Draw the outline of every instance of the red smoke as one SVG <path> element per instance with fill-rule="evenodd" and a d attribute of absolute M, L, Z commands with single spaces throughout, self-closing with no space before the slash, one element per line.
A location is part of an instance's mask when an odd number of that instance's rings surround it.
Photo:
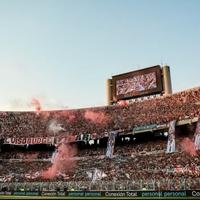
<path fill-rule="evenodd" d="M 68 116 L 68 118 L 69 122 L 73 122 L 76 118 L 75 115 L 72 114 Z"/>
<path fill-rule="evenodd" d="M 183 139 L 181 142 L 181 146 L 182 150 L 189 154 L 191 156 L 197 156 L 197 153 L 195 149 L 195 146 L 191 139 L 187 138 Z"/>
<path fill-rule="evenodd" d="M 43 111 L 45 112 L 41 112 L 40 114 L 44 119 L 48 119 L 50 116 L 50 112 L 48 111 Z"/>
<path fill-rule="evenodd" d="M 126 101 L 119 101 L 118 104 L 120 106 L 125 107 L 129 105 L 130 104 Z"/>
<path fill-rule="evenodd" d="M 39 113 L 42 109 L 41 105 L 39 101 L 40 100 L 38 100 L 34 98 L 33 98 L 31 102 L 31 105 L 34 106 L 36 112 Z"/>
<path fill-rule="evenodd" d="M 77 118 L 76 117 L 72 112 L 65 111 L 63 111 L 60 113 L 57 114 L 67 119 L 67 121 L 71 122 L 75 122 L 73 121 Z"/>
<path fill-rule="evenodd" d="M 42 173 L 42 177 L 45 179 L 52 179 L 56 177 L 60 172 L 62 173 L 66 173 L 73 169 L 74 169 L 76 162 L 73 158 L 75 156 L 76 152 L 76 148 L 69 145 L 62 143 L 61 144 L 58 148 L 58 152 L 54 160 L 54 162 L 51 167 Z"/>
<path fill-rule="evenodd" d="M 60 118 L 64 118 L 69 122 L 71 123 L 75 121 L 76 117 L 72 112 L 66 111 L 60 111 L 62 112 L 58 112 L 54 114 L 54 117 L 58 119 Z"/>
<path fill-rule="evenodd" d="M 108 117 L 102 112 L 96 112 L 87 110 L 84 115 L 85 119 L 92 121 L 94 123 L 103 124 L 101 123 L 106 123 L 108 121 Z"/>

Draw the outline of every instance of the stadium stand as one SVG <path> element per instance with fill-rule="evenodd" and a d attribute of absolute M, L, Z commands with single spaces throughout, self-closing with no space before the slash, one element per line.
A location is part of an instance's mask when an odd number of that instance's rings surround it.
<path fill-rule="evenodd" d="M 21 137 L 28 136 L 26 137 L 37 136 L 54 136 L 54 133 L 48 131 L 49 122 L 54 119 L 58 120 L 59 122 L 67 132 L 59 133 L 60 138 L 67 133 L 70 134 L 78 135 L 82 133 L 96 133 L 98 138 L 104 137 L 106 132 L 119 129 L 132 130 L 133 127 L 138 126 L 143 126 L 151 124 L 161 124 L 169 122 L 175 119 L 178 120 L 197 117 L 199 116 L 200 88 L 195 89 L 186 91 L 165 97 L 147 100 L 142 102 L 134 102 L 126 106 L 119 106 L 119 105 L 103 107 L 61 111 L 50 111 L 42 112 L 38 114 L 34 112 L 0 112 L 0 120 L 1 128 L 0 132 L 2 138 L 9 137 Z M 105 117 L 105 123 L 94 123 L 85 119 L 84 115 L 87 110 L 99 113 L 100 111 Z"/>
<path fill-rule="evenodd" d="M 66 173 L 61 171 L 54 179 L 43 179 L 41 176 L 42 171 L 49 168 L 52 164 L 51 157 L 55 149 L 54 144 L 41 144 L 45 150 L 30 150 L 32 145 L 23 145 L 20 149 L 14 145 L 6 144 L 2 145 L 0 156 L 0 185 L 1 189 L 6 188 L 13 190 L 18 190 L 23 187 L 27 190 L 37 189 L 42 190 L 68 189 L 79 190 L 122 190 L 126 189 L 133 190 L 139 190 L 143 189 L 154 190 L 158 189 L 163 190 L 200 189 L 200 181 L 199 177 L 200 173 L 200 159 L 199 155 L 194 157 L 187 155 L 181 148 L 180 144 L 185 136 L 180 134 L 176 139 L 177 145 L 176 152 L 171 154 L 166 154 L 167 137 L 163 133 L 167 130 L 152 132 L 152 139 L 146 138 L 145 134 L 142 136 L 131 134 L 134 128 L 153 125 L 161 125 L 166 124 L 173 120 L 179 120 L 192 119 L 200 116 L 200 88 L 193 89 L 168 96 L 150 99 L 140 102 L 134 102 L 127 105 L 117 105 L 102 107 L 61 111 L 41 111 L 40 113 L 30 112 L 0 112 L 0 137 L 6 142 L 8 138 L 43 137 L 54 137 L 59 140 L 67 135 L 72 137 L 70 137 L 74 145 L 77 145 L 79 150 L 73 159 L 77 160 L 76 166 Z M 110 131 L 118 131 L 118 138 L 116 142 L 115 150 L 113 159 L 105 158 L 106 146 L 107 138 Z M 56 120 L 62 127 L 62 131 L 57 132 L 49 130 L 49 126 L 52 120 Z M 97 117 L 95 122 L 85 117 L 85 113 L 89 111 L 96 113 L 102 118 Z M 96 168 L 103 174 L 100 180 L 93 180 Z M 93 148 L 86 148 L 85 146 L 92 138 L 94 141 Z M 190 134 L 194 134 L 193 130 L 189 130 Z"/>

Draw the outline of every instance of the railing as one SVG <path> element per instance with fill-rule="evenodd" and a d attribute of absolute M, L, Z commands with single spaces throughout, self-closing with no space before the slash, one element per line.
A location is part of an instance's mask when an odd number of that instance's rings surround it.
<path fill-rule="evenodd" d="M 62 191 L 66 188 L 69 190 L 98 190 L 102 191 L 106 190 L 129 190 L 133 191 L 140 190 L 156 190 L 160 191 L 165 190 L 196 190 L 200 189 L 200 178 L 190 179 L 180 178 L 178 179 L 165 179 L 155 180 L 157 179 L 151 180 L 139 180 L 117 181 L 98 181 L 94 182 L 88 181 L 81 181 L 73 182 L 75 181 L 67 182 L 60 182 L 62 181 L 56 182 L 26 182 L 22 183 L 18 182 L 8 183 L 2 183 L 0 184 L 0 188 L 1 190 L 6 188 L 9 191 L 18 191 L 24 189 L 22 190 L 29 191 L 53 191 L 58 189 Z"/>

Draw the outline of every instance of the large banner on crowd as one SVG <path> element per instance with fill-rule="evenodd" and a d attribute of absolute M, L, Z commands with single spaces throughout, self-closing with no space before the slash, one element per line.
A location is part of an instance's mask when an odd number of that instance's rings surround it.
<path fill-rule="evenodd" d="M 172 153 L 176 151 L 175 144 L 175 132 L 176 120 L 174 120 L 170 122 L 169 125 L 168 138 L 167 149 L 166 153 Z"/>
<path fill-rule="evenodd" d="M 111 158 L 113 157 L 113 155 L 115 143 L 116 132 L 110 132 L 108 140 L 106 153 L 106 157 Z"/>
<path fill-rule="evenodd" d="M 194 137 L 196 138 L 194 138 L 195 140 L 195 148 L 196 150 L 200 150 L 200 119 L 199 117 L 196 127 L 196 129 Z"/>
<path fill-rule="evenodd" d="M 104 173 L 105 172 L 96 168 L 92 171 L 88 171 L 86 172 L 88 176 L 88 177 L 91 181 L 93 183 L 98 180 L 102 180 L 100 179 L 104 178 L 108 176 Z"/>
<path fill-rule="evenodd" d="M 54 137 L 30 137 L 28 138 L 8 138 L 4 140 L 4 144 L 20 145 L 25 145 L 29 144 L 27 145 L 40 144 L 54 144 Z"/>

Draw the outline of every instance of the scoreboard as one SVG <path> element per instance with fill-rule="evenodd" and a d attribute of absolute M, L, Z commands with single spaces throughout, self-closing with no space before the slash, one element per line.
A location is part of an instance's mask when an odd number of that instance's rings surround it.
<path fill-rule="evenodd" d="M 122 100 L 145 96 L 150 95 L 161 93 L 163 92 L 163 91 L 162 70 L 160 66 L 158 65 L 156 66 L 155 66 L 139 70 L 126 73 L 113 76 L 112 77 L 112 89 L 113 99 L 117 100 Z"/>

